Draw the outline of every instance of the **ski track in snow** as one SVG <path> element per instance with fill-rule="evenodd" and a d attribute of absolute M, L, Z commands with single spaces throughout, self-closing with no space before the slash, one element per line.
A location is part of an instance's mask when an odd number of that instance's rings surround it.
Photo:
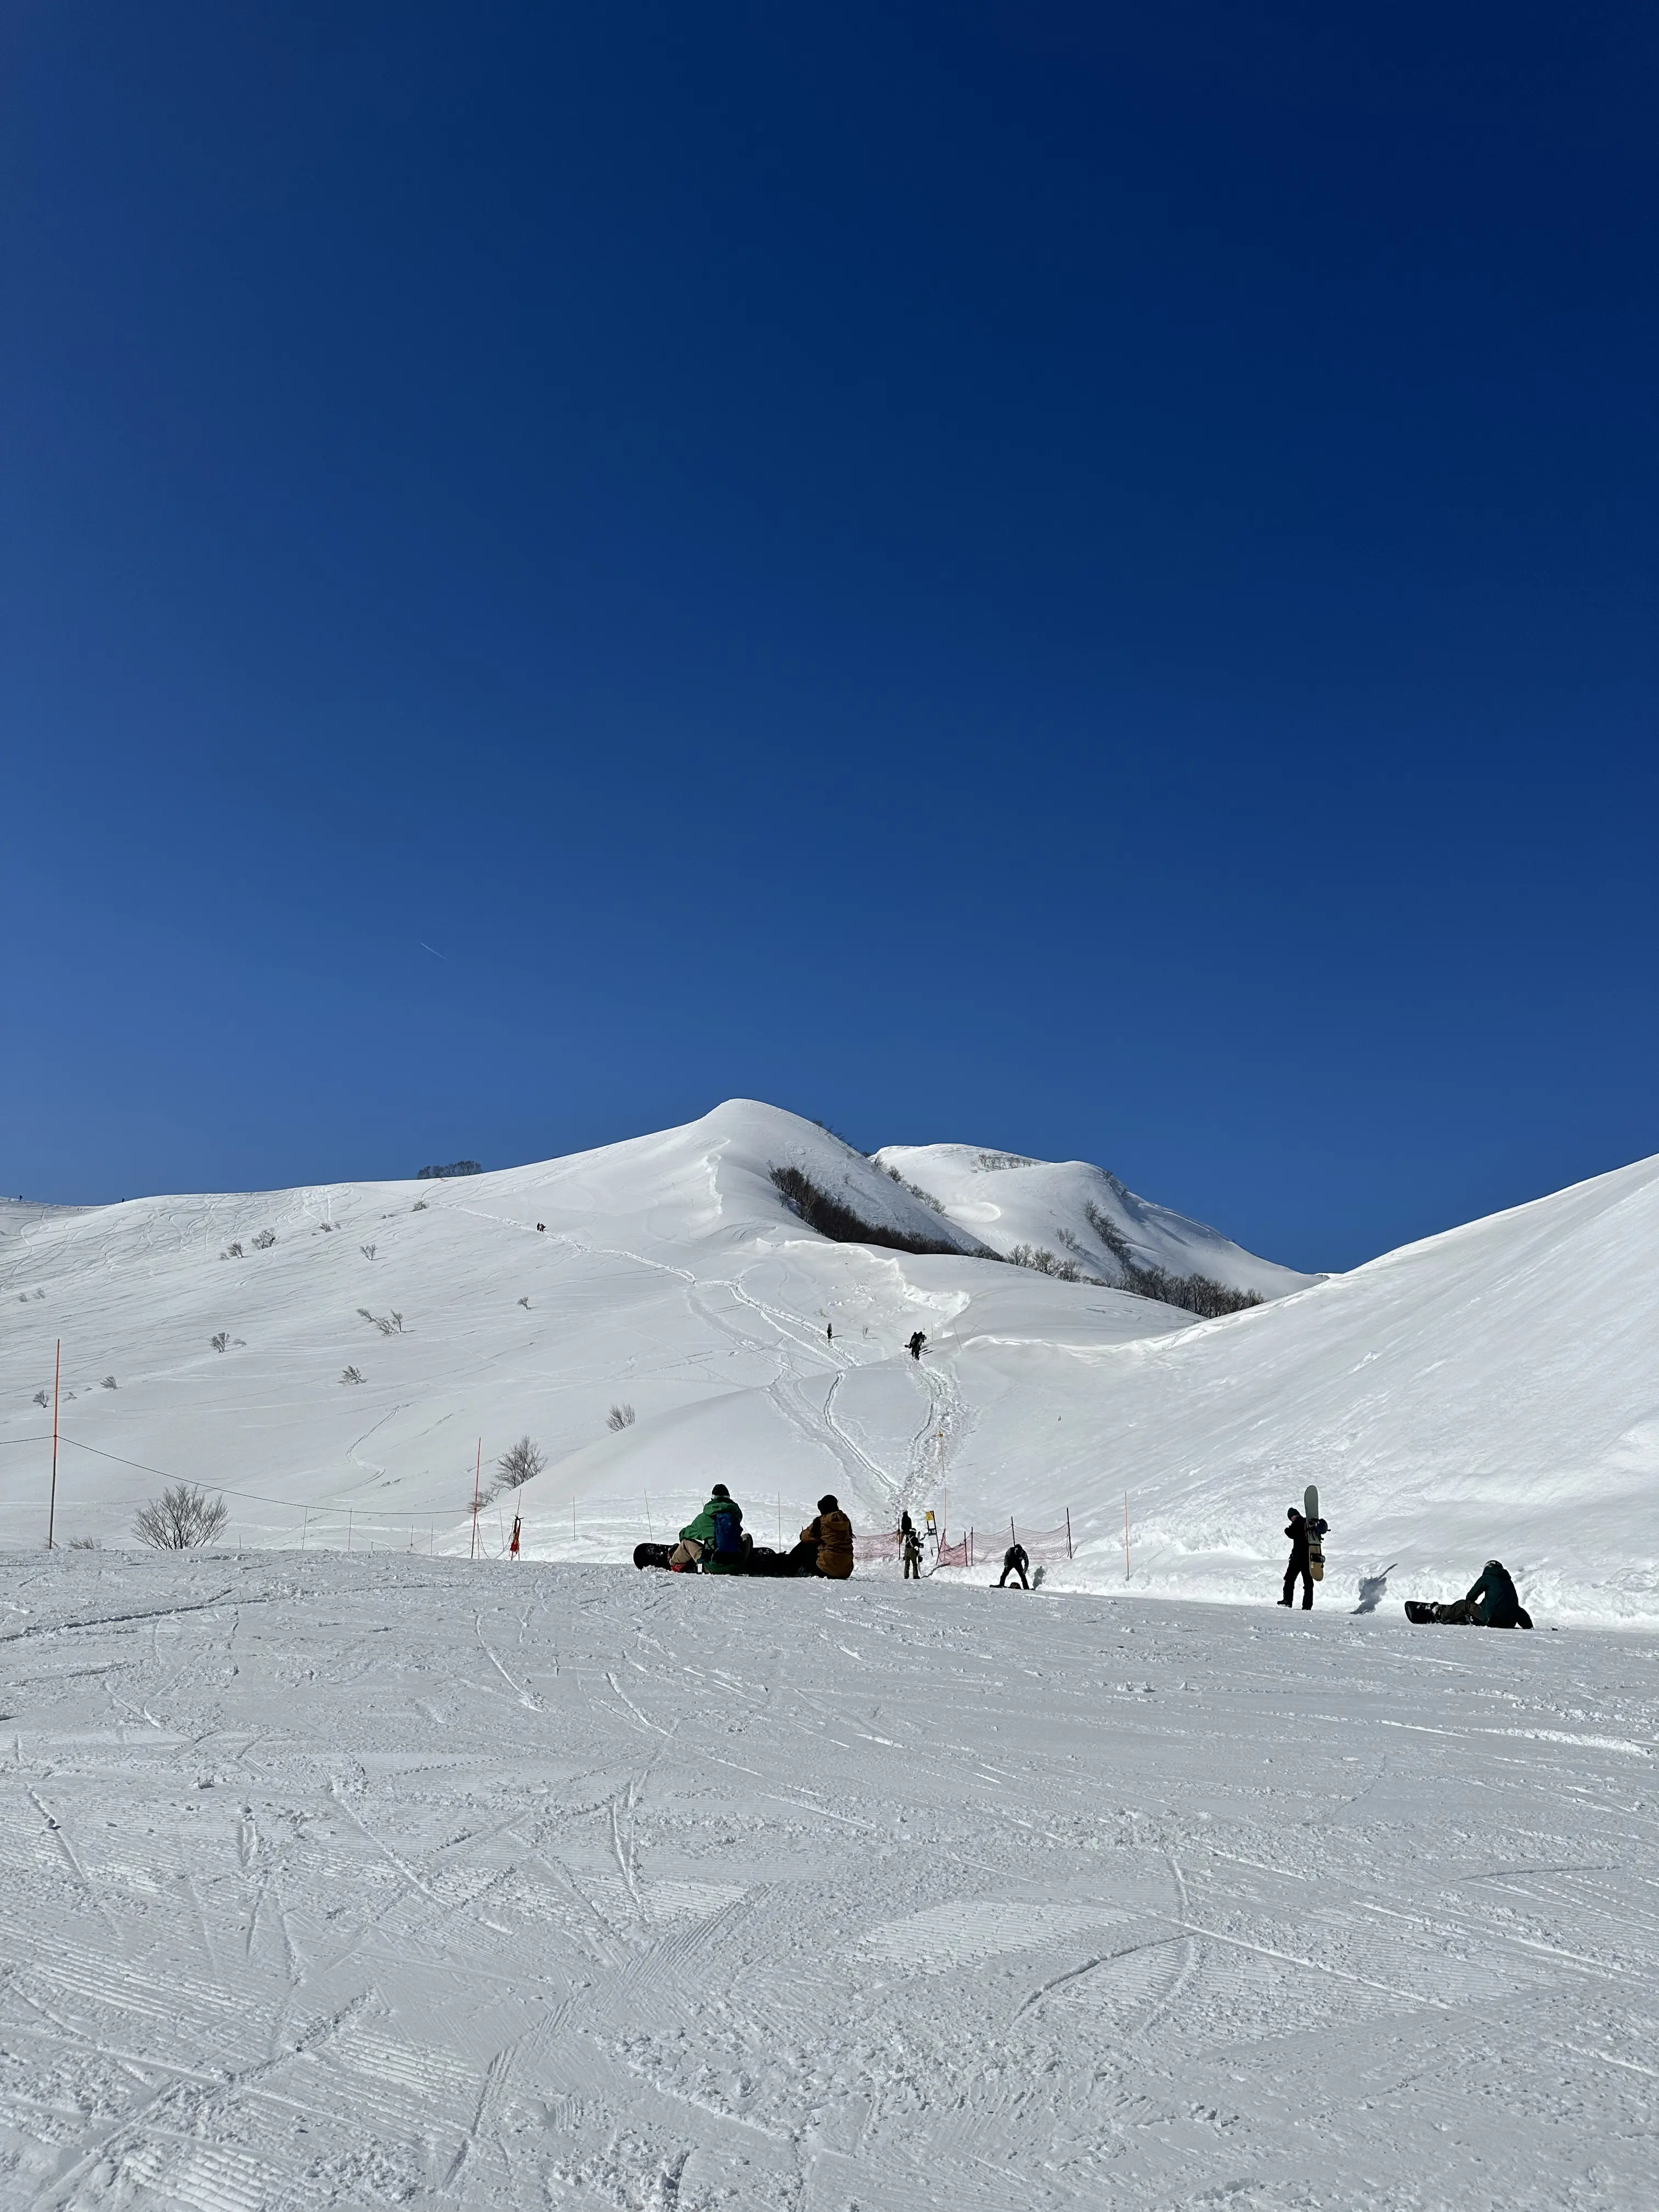
<path fill-rule="evenodd" d="M 1650 1751 L 1659 1736 L 1659 1640 L 1638 1632 L 1465 1637 L 1455 1650 L 1395 1620 L 854 1580 L 845 1586 L 673 1578 L 623 1569 L 264 1553 L 195 1559 L 63 1554 L 26 1575 L 32 1635 L 8 1645 L 0 1943 L 0 2206 L 314 2212 L 325 2207 L 849 2208 L 872 2212 L 1121 2206 L 1644 2207 L 1653 2201 L 1659 1861 Z M 930 1437 L 952 1409 L 924 1364 Z"/>

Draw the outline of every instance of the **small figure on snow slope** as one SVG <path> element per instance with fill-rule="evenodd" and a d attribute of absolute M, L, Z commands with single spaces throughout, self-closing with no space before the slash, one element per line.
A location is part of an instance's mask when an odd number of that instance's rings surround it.
<path fill-rule="evenodd" d="M 1499 1560 L 1487 1560 L 1479 1579 L 1463 1599 L 1448 1603 L 1407 1602 L 1407 1614 L 1413 1622 L 1482 1626 L 1498 1628 L 1532 1628 L 1530 1614 L 1520 1605 L 1518 1593 L 1511 1577 Z"/>
<path fill-rule="evenodd" d="M 903 1579 L 920 1579 L 923 1551 L 921 1535 L 915 1528 L 908 1512 L 907 1509 L 902 1512 L 900 1535 Z"/>
<path fill-rule="evenodd" d="M 1001 1573 L 997 1586 L 1000 1589 L 1005 1586 L 1011 1572 L 1017 1574 L 1022 1589 L 1030 1589 L 1026 1571 L 1030 1563 L 1028 1555 L 1024 1547 L 1016 1540 L 1005 1553 Z"/>
<path fill-rule="evenodd" d="M 1292 1546 L 1285 1576 L 1282 1597 L 1278 1602 L 1287 1608 L 1292 1606 L 1294 1587 L 1299 1577 L 1303 1586 L 1302 1609 L 1312 1609 L 1313 1587 L 1310 1560 L 1310 1539 L 1325 1534 L 1328 1525 L 1322 1518 L 1311 1523 L 1303 1511 L 1294 1506 L 1289 1509 L 1285 1534 Z"/>

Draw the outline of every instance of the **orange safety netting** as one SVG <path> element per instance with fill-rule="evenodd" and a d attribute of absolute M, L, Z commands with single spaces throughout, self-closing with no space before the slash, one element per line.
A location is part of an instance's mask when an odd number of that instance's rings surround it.
<path fill-rule="evenodd" d="M 854 1534 L 853 1540 L 854 1559 L 858 1563 L 871 1564 L 896 1561 L 902 1556 L 902 1537 L 893 1531 L 875 1534 Z"/>
<path fill-rule="evenodd" d="M 1023 1547 L 1032 1562 L 1058 1563 L 1068 1560 L 1072 1556 L 1072 1542 L 1068 1523 L 1049 1530 L 1034 1530 L 1022 1527 L 1010 1532 L 1009 1543 L 1017 1542 Z M 989 1549 L 989 1540 L 984 1540 L 982 1548 Z"/>

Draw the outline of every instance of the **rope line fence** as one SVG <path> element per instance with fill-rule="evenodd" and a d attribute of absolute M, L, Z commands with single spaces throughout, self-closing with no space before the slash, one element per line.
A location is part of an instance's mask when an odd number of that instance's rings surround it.
<path fill-rule="evenodd" d="M 472 1498 L 459 1498 L 452 1512 L 384 1507 L 367 1500 L 326 1498 L 305 1503 L 181 1474 L 107 1450 L 59 1431 L 57 1445 L 149 1476 L 268 1511 L 237 1516 L 236 1534 L 271 1546 L 321 1550 L 415 1552 L 430 1554 L 471 1547 L 475 1522 Z M 526 1555 L 596 1560 L 628 1555 L 635 1541 L 672 1538 L 707 1503 L 702 1491 L 539 1504 L 505 1487 L 479 1499 L 477 1519 L 479 1553 L 496 1559 L 508 1554 L 510 1524 L 531 1504 L 536 1528 L 525 1530 Z M 809 1505 L 786 1508 L 781 1494 L 750 1504 L 744 1526 L 757 1544 L 787 1549 L 814 1516 Z M 953 1540 L 940 1528 L 932 1564 L 936 1569 L 964 1571 L 1000 1556 L 1005 1537 L 970 1527 Z M 1061 1525 L 1036 1529 L 1009 1518 L 1006 1544 L 1023 1546 L 1032 1564 L 1063 1564 L 1075 1556 L 1069 1510 Z M 93 1509 L 64 1499 L 60 1476 L 53 1510 L 58 1520 L 86 1528 L 89 1512 L 95 1516 L 96 1541 L 116 1534 L 111 1519 L 148 1502 L 138 1496 L 116 1502 L 102 1497 Z M 896 1528 L 854 1533 L 854 1559 L 861 1567 L 896 1565 L 902 1559 L 902 1536 Z M 0 1447 L 47 1449 L 49 1437 L 0 1438 Z M 34 1548 L 23 1539 L 0 1537 L 0 1548 Z M 465 1474 L 469 1492 L 477 1474 L 477 1462 Z"/>

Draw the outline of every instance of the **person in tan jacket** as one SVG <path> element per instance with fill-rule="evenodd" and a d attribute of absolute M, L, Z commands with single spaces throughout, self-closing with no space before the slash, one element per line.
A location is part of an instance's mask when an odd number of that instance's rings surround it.
<path fill-rule="evenodd" d="M 835 1494 L 827 1494 L 818 1501 L 818 1515 L 800 1533 L 800 1542 L 791 1555 L 795 1572 L 835 1579 L 848 1579 L 854 1571 L 853 1533 L 848 1517 L 840 1510 Z"/>

